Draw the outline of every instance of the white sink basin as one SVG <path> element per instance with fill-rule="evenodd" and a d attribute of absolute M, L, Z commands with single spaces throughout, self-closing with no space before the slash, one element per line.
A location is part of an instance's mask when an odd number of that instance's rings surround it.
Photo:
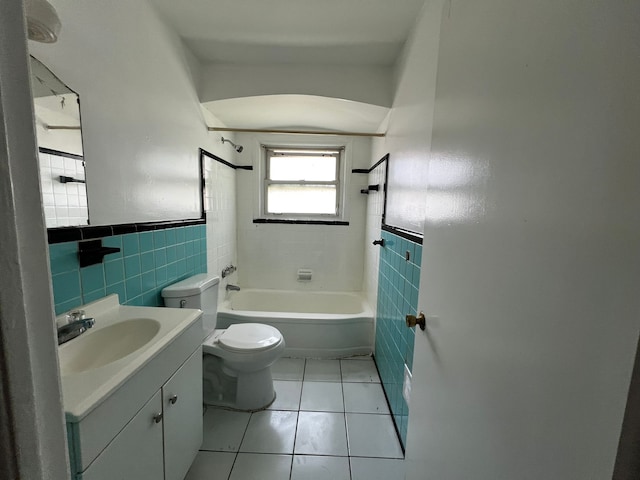
<path fill-rule="evenodd" d="M 136 318 L 122 321 L 94 331 L 91 329 L 61 347 L 59 351 L 60 370 L 62 375 L 77 373 L 98 368 L 118 360 L 138 350 L 150 342 L 160 330 L 160 323 L 156 320 L 148 318 Z"/>
<path fill-rule="evenodd" d="M 124 306 L 119 304 L 118 295 L 110 295 L 102 299 L 80 307 L 90 317 L 95 319 L 95 325 L 79 336 L 59 346 L 58 351 L 64 408 L 67 421 L 78 422 L 120 388 L 133 376 L 156 357 L 166 350 L 185 348 L 181 355 L 188 356 L 204 339 L 200 310 L 153 307 Z M 65 314 L 56 317 L 58 325 L 65 324 Z M 134 389 L 143 387 L 136 383 Z"/>

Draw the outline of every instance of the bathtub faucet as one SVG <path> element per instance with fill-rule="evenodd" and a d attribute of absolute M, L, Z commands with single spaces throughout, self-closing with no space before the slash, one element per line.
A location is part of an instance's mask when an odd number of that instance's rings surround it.
<path fill-rule="evenodd" d="M 227 284 L 226 287 L 226 291 L 240 291 L 240 287 L 235 285 L 229 284 Z"/>
<path fill-rule="evenodd" d="M 232 264 L 230 264 L 223 269 L 221 273 L 223 279 L 224 278 L 230 275 L 236 271 L 237 269 L 237 267 Z"/>

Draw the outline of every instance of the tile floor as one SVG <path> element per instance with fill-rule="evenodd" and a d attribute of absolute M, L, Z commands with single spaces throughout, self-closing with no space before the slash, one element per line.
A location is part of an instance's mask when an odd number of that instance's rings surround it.
<path fill-rule="evenodd" d="M 238 412 L 209 407 L 204 416 L 204 437 L 201 449 L 185 480 L 395 480 L 404 478 L 403 456 L 373 360 L 368 357 L 344 360 L 280 359 L 272 368 L 277 399 L 267 410 L 253 413 Z"/>

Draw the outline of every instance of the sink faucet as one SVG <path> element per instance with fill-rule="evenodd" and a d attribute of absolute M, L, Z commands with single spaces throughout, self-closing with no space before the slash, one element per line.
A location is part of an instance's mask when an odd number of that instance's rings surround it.
<path fill-rule="evenodd" d="M 94 325 L 96 319 L 90 318 L 86 318 L 84 310 L 78 310 L 69 313 L 66 317 L 68 323 L 58 328 L 57 330 L 58 346 L 73 339 L 85 332 Z"/>
<path fill-rule="evenodd" d="M 229 284 L 227 284 L 226 287 L 226 291 L 240 291 L 240 287 L 235 285 Z"/>

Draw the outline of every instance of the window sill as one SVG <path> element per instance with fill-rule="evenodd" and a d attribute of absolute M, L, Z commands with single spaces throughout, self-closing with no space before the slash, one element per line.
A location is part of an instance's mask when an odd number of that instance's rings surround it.
<path fill-rule="evenodd" d="M 344 221 L 322 220 L 288 219 L 257 218 L 252 220 L 254 224 L 290 224 L 313 225 L 321 225 L 344 226 L 348 226 L 349 222 Z"/>

